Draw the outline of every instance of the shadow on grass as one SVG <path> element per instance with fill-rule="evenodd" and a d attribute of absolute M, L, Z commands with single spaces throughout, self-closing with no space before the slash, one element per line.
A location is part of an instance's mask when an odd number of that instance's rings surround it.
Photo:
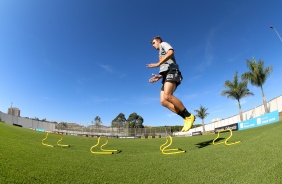
<path fill-rule="evenodd" d="M 204 148 L 204 147 L 212 145 L 213 141 L 213 139 L 208 141 L 207 141 L 195 144 L 198 148 Z M 219 138 L 214 142 L 218 142 L 226 138 Z"/>

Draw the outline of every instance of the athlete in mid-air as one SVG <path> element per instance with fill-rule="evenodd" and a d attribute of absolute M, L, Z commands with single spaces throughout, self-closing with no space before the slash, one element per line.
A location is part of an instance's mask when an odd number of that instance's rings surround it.
<path fill-rule="evenodd" d="M 173 93 L 182 80 L 182 76 L 177 63 L 174 56 L 174 50 L 170 44 L 166 42 L 163 42 L 161 37 L 157 36 L 152 39 L 151 43 L 156 50 L 159 50 L 159 61 L 156 63 L 147 64 L 146 67 L 151 68 L 160 67 L 159 74 L 152 74 L 152 78 L 149 79 L 149 82 L 152 83 L 156 82 L 162 78 L 162 86 L 160 94 L 160 99 L 161 105 L 167 108 L 180 116 L 184 119 L 184 125 L 181 131 L 184 132 L 188 131 L 192 126 L 195 120 L 194 114 L 189 113 L 181 101 L 177 97 L 173 96 Z"/>

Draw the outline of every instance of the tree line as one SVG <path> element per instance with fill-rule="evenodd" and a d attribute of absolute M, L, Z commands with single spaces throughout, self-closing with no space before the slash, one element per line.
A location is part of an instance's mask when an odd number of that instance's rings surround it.
<path fill-rule="evenodd" d="M 144 123 L 144 121 L 143 117 L 139 115 L 135 112 L 131 114 L 130 114 L 128 118 L 125 118 L 125 116 L 123 113 L 119 113 L 111 122 L 111 127 L 114 128 L 144 128 L 143 121 Z M 102 125 L 102 121 L 100 117 L 98 116 L 96 116 L 92 122 L 92 124 L 96 127 L 101 127 Z"/>

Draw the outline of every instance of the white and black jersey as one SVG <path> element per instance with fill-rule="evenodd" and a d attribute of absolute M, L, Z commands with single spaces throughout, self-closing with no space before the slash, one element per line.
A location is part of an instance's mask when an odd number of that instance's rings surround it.
<path fill-rule="evenodd" d="M 176 61 L 174 56 L 174 54 L 171 58 L 164 63 L 160 65 L 160 69 L 159 73 L 161 74 L 161 73 L 169 71 L 171 69 L 175 69 L 179 70 L 179 68 L 177 64 L 176 65 Z M 169 50 L 173 50 L 172 46 L 168 43 L 167 42 L 163 42 L 160 44 L 159 55 L 159 60 L 161 61 L 165 56 Z"/>

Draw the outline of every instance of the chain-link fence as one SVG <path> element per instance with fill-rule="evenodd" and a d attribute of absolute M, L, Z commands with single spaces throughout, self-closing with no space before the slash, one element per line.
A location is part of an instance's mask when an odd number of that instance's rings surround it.
<path fill-rule="evenodd" d="M 91 127 L 74 127 L 70 128 L 56 129 L 55 131 L 65 134 L 75 135 L 94 136 L 101 136 L 122 137 L 146 137 L 146 138 L 151 136 L 154 137 L 162 137 L 166 136 L 171 135 L 171 127 L 161 127 L 141 128 L 122 128 L 98 127 L 93 127 L 89 126 Z"/>

